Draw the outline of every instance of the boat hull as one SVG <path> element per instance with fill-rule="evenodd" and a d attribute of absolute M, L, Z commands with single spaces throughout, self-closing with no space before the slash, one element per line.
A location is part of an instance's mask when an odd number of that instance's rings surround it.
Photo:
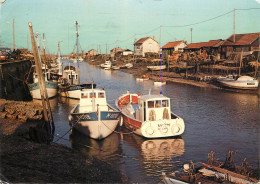
<path fill-rule="evenodd" d="M 64 86 L 59 86 L 59 95 L 63 97 L 73 98 L 76 99 L 80 99 L 81 94 L 81 90 L 84 89 L 90 89 L 92 88 L 92 84 L 82 84 L 78 85 Z M 96 86 L 96 84 L 93 84 L 93 88 L 97 87 Z"/>
<path fill-rule="evenodd" d="M 71 124 L 75 129 L 84 134 L 94 139 L 98 139 L 100 140 L 105 138 L 111 134 L 115 129 L 117 126 L 121 116 L 120 111 L 118 111 L 110 106 L 108 107 L 114 111 L 101 111 L 99 116 L 95 113 L 97 112 L 81 113 L 77 113 L 76 110 L 77 106 L 75 106 L 71 113 Z"/>
<path fill-rule="evenodd" d="M 51 98 L 56 96 L 58 91 L 58 84 L 57 82 L 53 82 L 45 81 L 46 91 L 47 89 L 48 98 Z M 41 99 L 40 89 L 39 87 L 39 83 L 31 83 L 33 84 L 28 84 L 28 87 L 31 95 L 33 99 Z"/>
<path fill-rule="evenodd" d="M 257 80 L 249 81 L 242 81 L 226 80 L 219 80 L 219 82 L 222 86 L 235 89 L 239 89 L 252 90 L 257 90 L 258 88 L 259 82 Z"/>

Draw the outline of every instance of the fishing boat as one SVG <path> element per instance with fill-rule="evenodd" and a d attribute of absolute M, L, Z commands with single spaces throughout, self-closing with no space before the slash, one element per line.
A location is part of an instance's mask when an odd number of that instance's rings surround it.
<path fill-rule="evenodd" d="M 146 138 L 157 138 L 177 136 L 181 135 L 184 131 L 185 127 L 183 119 L 175 114 L 171 112 L 170 105 L 170 98 L 166 97 L 161 94 L 159 95 L 157 94 L 153 95 L 149 93 L 148 95 L 143 95 L 133 94 L 127 91 L 127 93 L 119 96 L 115 103 L 117 108 L 121 111 L 123 119 L 124 124 L 126 128 L 138 135 L 142 136 Z"/>
<path fill-rule="evenodd" d="M 94 88 L 97 86 L 93 82 L 80 84 L 80 77 L 79 72 L 80 74 L 79 67 L 79 54 L 78 47 L 79 43 L 78 38 L 79 37 L 78 30 L 78 23 L 76 20 L 76 40 L 77 56 L 77 60 L 76 58 L 77 64 L 77 71 L 75 67 L 70 65 L 70 57 L 69 60 L 69 66 L 66 66 L 63 71 L 62 81 L 60 86 L 59 87 L 59 92 L 60 96 L 77 99 L 80 99 L 81 95 L 81 90 L 84 89 L 91 89 L 92 87 Z"/>
<path fill-rule="evenodd" d="M 111 67 L 113 68 L 111 69 L 115 70 L 119 70 L 120 68 L 120 66 L 115 66 L 117 65 Z"/>
<path fill-rule="evenodd" d="M 157 66 L 147 66 L 147 69 L 153 71 L 157 71 L 166 69 L 166 65 L 159 65 Z"/>
<path fill-rule="evenodd" d="M 80 103 L 75 106 L 72 110 L 69 117 L 70 123 L 75 129 L 88 136 L 94 139 L 103 139 L 111 134 L 116 128 L 121 116 L 121 113 L 107 103 L 105 90 L 97 89 L 83 89 L 81 92 Z"/>
<path fill-rule="evenodd" d="M 217 78 L 217 81 L 223 86 L 229 88 L 247 90 L 257 90 L 259 85 L 259 80 L 255 78 L 248 76 L 244 76 L 234 77 L 229 76 L 225 77 L 221 77 Z"/>
<path fill-rule="evenodd" d="M 39 87 L 38 77 L 35 71 L 33 74 L 33 78 L 34 82 L 30 84 L 27 85 L 29 89 L 31 95 L 33 99 L 41 99 L 40 86 Z M 48 98 L 51 98 L 57 95 L 58 89 L 58 82 L 50 81 L 47 80 L 47 74 L 44 74 L 45 82 L 45 84 L 47 92 Z"/>
<path fill-rule="evenodd" d="M 141 77 L 137 77 L 136 80 L 137 81 L 145 81 L 149 80 L 149 75 L 148 74 L 146 75 L 142 75 Z"/>

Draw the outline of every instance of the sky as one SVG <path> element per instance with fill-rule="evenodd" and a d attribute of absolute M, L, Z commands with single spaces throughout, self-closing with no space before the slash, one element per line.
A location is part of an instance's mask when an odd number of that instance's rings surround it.
<path fill-rule="evenodd" d="M 10 47 L 13 43 L 12 22 L 14 18 L 15 36 L 16 48 L 27 48 L 27 36 L 30 37 L 28 22 L 32 22 L 34 33 L 39 31 L 40 39 L 40 44 L 42 49 L 42 35 L 44 32 L 46 39 L 46 51 L 53 54 L 57 54 L 57 49 L 58 41 L 61 41 L 61 54 L 75 53 L 76 33 L 75 21 L 79 22 L 79 36 L 80 50 L 87 51 L 91 49 L 101 50 L 101 53 L 105 53 L 117 46 L 123 48 L 133 50 L 133 42 L 143 37 L 154 37 L 159 43 L 161 35 L 161 44 L 162 46 L 171 41 L 184 40 L 191 43 L 191 33 L 190 29 L 192 28 L 192 42 L 202 42 L 217 39 L 225 39 L 233 34 L 233 10 L 236 9 L 235 14 L 235 30 L 237 34 L 242 33 L 247 33 L 260 32 L 260 26 L 259 22 L 260 12 L 260 0 L 6 0 L 0 6 L 0 45 L 4 45 Z M 29 39 L 29 46 L 31 49 L 31 43 Z"/>

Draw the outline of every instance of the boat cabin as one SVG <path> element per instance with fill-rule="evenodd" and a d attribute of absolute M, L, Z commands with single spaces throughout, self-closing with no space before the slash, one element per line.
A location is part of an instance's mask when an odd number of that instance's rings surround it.
<path fill-rule="evenodd" d="M 81 92 L 80 102 L 79 107 L 79 113 L 103 111 L 108 111 L 108 108 L 106 99 L 106 95 L 105 90 L 97 89 L 83 89 Z"/>
<path fill-rule="evenodd" d="M 139 96 L 138 104 L 138 108 L 135 112 L 135 118 L 141 121 L 156 121 L 165 119 L 169 119 L 171 118 L 170 99 L 162 95 L 145 95 L 140 97 Z"/>

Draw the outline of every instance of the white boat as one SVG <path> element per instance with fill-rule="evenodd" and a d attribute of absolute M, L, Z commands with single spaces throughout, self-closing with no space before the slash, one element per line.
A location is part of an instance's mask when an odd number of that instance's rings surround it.
<path fill-rule="evenodd" d="M 128 68 L 128 69 L 133 67 L 133 64 L 132 63 L 129 63 L 125 64 L 125 67 Z"/>
<path fill-rule="evenodd" d="M 30 84 L 27 85 L 29 89 L 31 95 L 33 99 L 41 99 L 41 96 L 40 89 L 38 81 L 38 77 L 36 73 L 34 73 L 33 76 L 34 82 Z M 57 95 L 58 89 L 58 82 L 48 81 L 47 79 L 47 75 L 45 75 L 45 84 L 48 97 L 49 98 L 51 98 Z"/>
<path fill-rule="evenodd" d="M 115 70 L 119 70 L 120 68 L 120 66 L 112 66 L 112 69 Z"/>
<path fill-rule="evenodd" d="M 104 90 L 96 89 L 82 89 L 81 94 L 80 103 L 75 106 L 72 110 L 69 117 L 70 123 L 75 129 L 88 136 L 94 139 L 103 139 L 111 134 L 115 129 L 120 119 L 120 112 L 108 104 L 107 105 L 106 94 Z"/>
<path fill-rule="evenodd" d="M 222 85 L 225 87 L 236 89 L 241 89 L 254 90 L 258 89 L 259 84 L 259 80 L 258 80 L 255 78 L 248 76 L 241 76 L 237 78 L 235 77 L 228 76 L 226 77 L 221 77 L 217 78 L 217 81 Z"/>
<path fill-rule="evenodd" d="M 149 75 L 142 75 L 141 77 L 137 77 L 136 80 L 137 81 L 145 81 L 149 80 Z"/>
<path fill-rule="evenodd" d="M 144 137 L 149 138 L 157 138 L 177 136 L 181 135 L 184 132 L 185 126 L 183 119 L 171 112 L 170 103 L 170 98 L 166 97 L 162 95 L 154 95 L 150 94 L 141 96 L 136 94 L 131 94 L 128 90 L 127 93 L 119 96 L 115 103 L 117 107 L 121 111 L 123 118 L 124 125 L 132 132 Z"/>
<path fill-rule="evenodd" d="M 147 66 L 147 69 L 150 70 L 155 71 L 159 70 L 163 70 L 166 69 L 166 65 L 159 65 L 157 66 Z"/>
<path fill-rule="evenodd" d="M 164 183 L 165 184 L 188 184 L 188 183 L 175 179 L 168 177 L 166 175 L 163 171 L 162 173 L 162 179 Z"/>
<path fill-rule="evenodd" d="M 102 69 L 103 68 L 110 69 L 112 65 L 111 62 L 112 61 L 107 60 L 109 61 L 104 61 L 106 62 L 100 65 Z"/>
<path fill-rule="evenodd" d="M 162 80 L 158 81 L 154 81 L 154 85 L 157 86 L 166 85 L 166 80 Z"/>

